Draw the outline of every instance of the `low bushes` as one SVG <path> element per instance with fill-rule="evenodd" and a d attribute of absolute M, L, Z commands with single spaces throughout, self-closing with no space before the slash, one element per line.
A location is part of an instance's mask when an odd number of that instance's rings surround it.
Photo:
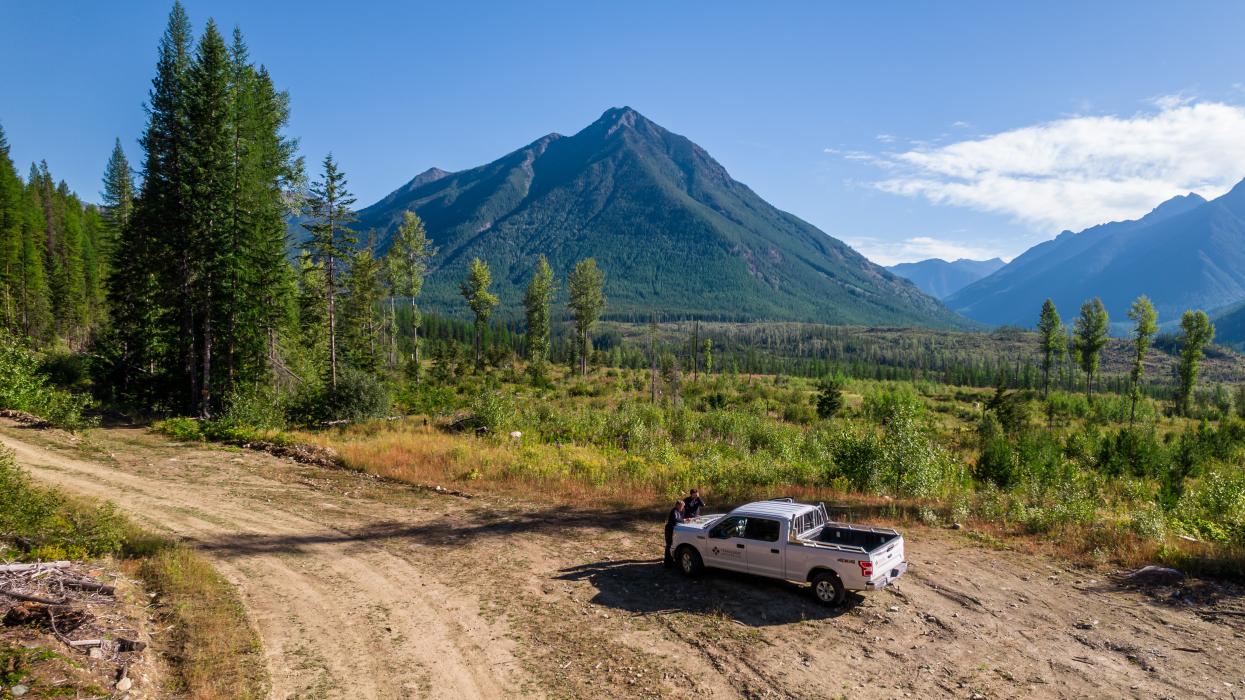
<path fill-rule="evenodd" d="M 0 548 L 6 547 L 17 553 L 18 558 L 36 560 L 79 559 L 118 553 L 124 543 L 128 527 L 125 520 L 111 504 L 92 504 L 73 499 L 58 491 L 33 485 L 28 474 L 17 466 L 12 452 L 0 447 Z"/>
<path fill-rule="evenodd" d="M 11 334 L 0 330 L 0 407 L 31 413 L 58 427 L 74 430 L 87 426 L 89 422 L 82 414 L 90 404 L 90 399 L 84 394 L 76 394 L 54 387 L 42 370 L 39 358 Z"/>

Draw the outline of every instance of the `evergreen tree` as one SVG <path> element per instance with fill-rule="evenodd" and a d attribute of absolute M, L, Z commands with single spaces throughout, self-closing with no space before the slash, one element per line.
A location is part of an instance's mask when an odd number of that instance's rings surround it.
<path fill-rule="evenodd" d="M 379 343 L 380 319 L 378 311 L 383 292 L 381 262 L 373 253 L 373 245 L 351 252 L 348 270 L 343 280 L 344 302 L 342 306 L 342 321 L 341 325 L 342 345 L 346 361 L 354 368 L 365 372 L 374 373 L 380 369 L 381 351 Z"/>
<path fill-rule="evenodd" d="M 419 334 L 420 317 L 416 301 L 421 292 L 429 261 L 437 252 L 427 235 L 423 222 L 413 210 L 403 213 L 403 220 L 392 240 L 386 258 L 388 273 L 391 282 L 393 295 L 403 297 L 409 300 L 411 317 L 413 362 L 412 372 L 418 384 L 420 363 Z"/>
<path fill-rule="evenodd" d="M 148 122 L 140 143 L 144 152 L 142 185 L 127 226 L 118 231 L 112 274 L 108 284 L 117 370 L 123 394 L 136 396 L 140 389 L 133 383 L 139 376 L 148 380 L 150 390 L 159 391 L 184 383 L 197 367 L 193 357 L 185 356 L 194 347 L 179 340 L 191 337 L 194 309 L 190 303 L 176 304 L 179 299 L 190 299 L 190 236 L 186 222 L 188 121 L 185 83 L 191 60 L 191 26 L 182 4 L 175 2 L 159 45 L 157 65 L 147 104 Z M 199 397 L 191 393 L 191 405 Z"/>
<path fill-rule="evenodd" d="M 1130 423 L 1134 422 L 1136 405 L 1141 395 L 1141 383 L 1144 377 L 1144 360 L 1154 335 L 1157 331 L 1157 313 L 1147 296 L 1142 295 L 1134 301 L 1128 313 L 1129 318 L 1134 322 L 1133 336 L 1134 358 L 1130 374 Z"/>
<path fill-rule="evenodd" d="M 232 291 L 227 320 L 229 332 L 226 360 L 229 375 L 245 383 L 259 382 L 276 370 L 286 371 L 280 353 L 282 331 L 291 324 L 295 282 L 287 256 L 289 245 L 286 220 L 292 209 L 293 193 L 302 177 L 302 160 L 296 157 L 297 142 L 282 135 L 289 118 L 289 97 L 275 88 L 267 70 L 253 66 L 240 29 L 235 28 L 229 55 L 232 104 L 230 118 L 232 142 L 231 147 L 230 239 L 235 250 L 229 265 L 228 285 Z"/>
<path fill-rule="evenodd" d="M 134 207 L 134 190 L 132 174 L 127 158 L 121 146 L 121 142 L 118 138 L 105 169 L 103 181 L 104 188 L 102 193 L 103 209 L 105 219 L 112 231 L 119 235 L 127 226 Z"/>
<path fill-rule="evenodd" d="M 33 184 L 27 184 L 24 191 L 21 241 L 19 290 L 17 294 L 19 326 L 23 333 L 37 341 L 45 342 L 51 339 L 53 332 L 53 318 L 45 264 L 44 248 L 46 217 L 39 192 L 37 170 L 32 169 Z"/>
<path fill-rule="evenodd" d="M 254 165 L 257 200 L 248 225 L 251 235 L 248 239 L 249 275 L 244 279 L 252 305 L 247 320 L 263 337 L 267 350 L 267 369 L 284 368 L 278 351 L 280 330 L 290 322 L 295 283 L 288 256 L 289 244 L 286 220 L 292 209 L 292 193 L 302 179 L 303 163 L 296 155 L 297 141 L 280 136 L 289 119 L 289 98 L 287 93 L 276 90 L 267 71 L 260 67 L 254 80 L 255 99 L 251 125 L 254 130 L 249 155 Z"/>
<path fill-rule="evenodd" d="M 66 184 L 61 181 L 53 195 L 54 220 L 60 228 L 55 237 L 55 249 L 53 253 L 59 272 L 58 287 L 53 290 L 53 306 L 56 318 L 58 335 L 67 341 L 71 349 L 80 350 L 87 340 L 89 311 L 85 288 L 85 272 L 83 258 L 83 206 L 76 196 L 70 193 Z"/>
<path fill-rule="evenodd" d="M 1092 390 L 1093 380 L 1098 372 L 1101 351 L 1108 341 L 1109 317 L 1099 297 L 1082 304 L 1080 316 L 1074 324 L 1075 346 L 1081 370 L 1086 374 L 1086 399 L 1092 399 Z"/>
<path fill-rule="evenodd" d="M 1178 373 L 1179 383 L 1177 399 L 1180 412 L 1185 415 L 1189 414 L 1193 395 L 1195 391 L 1200 362 L 1204 355 L 1204 349 L 1214 338 L 1215 328 L 1204 311 L 1190 311 L 1184 311 L 1181 321 L 1181 331 L 1178 337 L 1180 349 L 1180 359 L 1178 365 Z"/>
<path fill-rule="evenodd" d="M 470 264 L 467 278 L 460 285 L 460 292 L 475 316 L 474 331 L 474 345 L 475 365 L 478 370 L 483 368 L 483 355 L 482 351 L 483 335 L 492 311 L 499 303 L 499 298 L 488 290 L 492 282 L 491 271 L 487 263 L 475 257 Z"/>
<path fill-rule="evenodd" d="M 586 376 L 588 356 L 591 350 L 589 334 L 605 306 L 605 298 L 603 293 L 604 275 L 592 257 L 579 261 L 570 274 L 568 282 L 569 300 L 569 307 L 575 322 L 576 336 L 576 350 L 579 360 L 581 376 Z"/>
<path fill-rule="evenodd" d="M 817 394 L 814 401 L 818 416 L 824 420 L 832 418 L 841 410 L 844 404 L 843 392 L 846 386 L 845 378 L 837 374 L 824 377 L 817 384 Z"/>
<path fill-rule="evenodd" d="M 207 418 L 211 414 L 214 390 L 227 388 L 227 379 L 215 375 L 213 364 L 222 336 L 227 347 L 230 330 L 228 321 L 236 304 L 237 288 L 232 284 L 237 272 L 239 246 L 231 226 L 231 207 L 233 179 L 233 136 L 230 122 L 231 100 L 231 62 L 224 38 L 210 19 L 197 47 L 195 58 L 186 75 L 187 119 L 190 135 L 187 146 L 188 167 L 186 213 L 190 236 L 186 285 L 191 294 L 178 303 L 193 305 L 199 312 L 190 337 L 181 339 L 182 344 L 192 344 L 184 353 L 199 360 L 199 371 L 190 373 L 199 416 Z"/>
<path fill-rule="evenodd" d="M 329 376 L 331 386 L 336 390 L 338 378 L 338 361 L 336 305 L 342 266 L 348 262 L 350 252 L 357 241 L 356 233 L 348 227 L 356 219 L 351 207 L 356 200 L 347 190 L 346 176 L 338 167 L 331 153 L 324 157 L 322 175 L 311 187 L 307 203 L 309 222 L 302 225 L 310 234 L 308 249 L 319 263 L 324 265 Z"/>
<path fill-rule="evenodd" d="M 10 156 L 9 145 L 2 126 L 0 126 L 0 329 L 19 329 L 22 255 L 23 207 L 23 186 Z"/>
<path fill-rule="evenodd" d="M 527 332 L 526 338 L 530 373 L 536 381 L 543 379 L 550 352 L 550 303 L 557 286 L 552 271 L 545 256 L 541 255 L 538 260 L 531 280 L 526 290 L 524 298 Z"/>
<path fill-rule="evenodd" d="M 1037 329 L 1039 333 L 1042 356 L 1043 384 L 1043 397 L 1048 396 L 1050 383 L 1050 370 L 1066 350 L 1066 340 L 1065 329 L 1053 301 L 1048 298 L 1043 305 Z"/>
<path fill-rule="evenodd" d="M 299 257 L 297 262 L 298 288 L 298 315 L 299 345 L 310 352 L 310 362 L 313 372 L 319 376 L 327 376 L 328 339 L 327 290 L 323 264 L 315 261 L 309 252 L 304 251 Z"/>

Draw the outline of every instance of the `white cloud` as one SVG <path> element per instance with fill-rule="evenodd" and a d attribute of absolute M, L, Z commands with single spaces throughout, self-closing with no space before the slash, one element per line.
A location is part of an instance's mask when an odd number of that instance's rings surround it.
<path fill-rule="evenodd" d="M 1065 228 L 1077 230 L 1107 221 L 1137 218 L 1170 197 L 1192 191 L 1210 199 L 1225 192 L 1245 176 L 1245 107 L 1218 102 L 1197 102 L 1180 94 L 1153 99 L 1156 110 L 1129 116 L 1074 116 L 934 148 L 919 148 L 883 156 L 899 174 L 873 184 L 884 191 L 977 210 L 1004 214 L 1048 234 Z"/>
<path fill-rule="evenodd" d="M 952 128 L 963 129 L 967 129 L 972 128 L 973 125 L 970 122 L 962 120 L 958 120 L 952 123 Z"/>
<path fill-rule="evenodd" d="M 912 262 L 932 258 L 939 258 L 950 261 L 963 258 L 978 260 L 989 259 L 1000 255 L 996 250 L 955 241 L 925 236 L 918 236 L 895 241 L 869 237 L 845 238 L 844 241 L 870 260 L 880 265 L 889 266 L 901 262 Z"/>
<path fill-rule="evenodd" d="M 891 143 L 895 141 L 895 136 L 891 134 L 887 133 L 880 133 L 875 136 L 877 141 L 884 143 Z"/>

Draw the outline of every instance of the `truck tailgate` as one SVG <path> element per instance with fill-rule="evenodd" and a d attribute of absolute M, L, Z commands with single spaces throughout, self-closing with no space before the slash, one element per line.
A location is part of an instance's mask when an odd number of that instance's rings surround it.
<path fill-rule="evenodd" d="M 873 576 L 867 584 L 869 588 L 879 589 L 903 575 L 907 568 L 907 564 L 905 560 L 904 540 L 900 537 L 882 547 L 870 553 L 870 558 L 873 563 Z"/>

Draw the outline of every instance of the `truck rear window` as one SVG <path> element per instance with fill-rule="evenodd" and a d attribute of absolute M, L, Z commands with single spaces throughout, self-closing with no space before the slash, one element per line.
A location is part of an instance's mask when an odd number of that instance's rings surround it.
<path fill-rule="evenodd" d="M 780 525 L 779 521 L 761 518 L 749 517 L 746 524 L 744 538 L 749 539 L 770 542 L 775 542 L 779 539 Z"/>
<path fill-rule="evenodd" d="M 800 535 L 811 531 L 825 524 L 825 519 L 820 509 L 815 509 L 793 518 L 793 525 L 794 531 Z"/>

